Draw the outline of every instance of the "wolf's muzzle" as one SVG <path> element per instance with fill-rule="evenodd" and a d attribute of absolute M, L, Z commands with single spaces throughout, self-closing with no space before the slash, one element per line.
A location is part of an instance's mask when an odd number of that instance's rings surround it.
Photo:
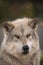
<path fill-rule="evenodd" d="M 23 53 L 21 53 L 25 55 L 28 54 L 29 50 L 29 49 L 28 45 L 24 45 L 22 49 L 23 49 Z"/>

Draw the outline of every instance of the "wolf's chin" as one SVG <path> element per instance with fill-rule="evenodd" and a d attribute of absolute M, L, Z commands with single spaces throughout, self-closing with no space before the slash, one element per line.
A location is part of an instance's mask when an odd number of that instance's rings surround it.
<path fill-rule="evenodd" d="M 23 55 L 27 55 L 29 52 L 28 51 L 24 52 L 26 51 L 22 52 Z"/>

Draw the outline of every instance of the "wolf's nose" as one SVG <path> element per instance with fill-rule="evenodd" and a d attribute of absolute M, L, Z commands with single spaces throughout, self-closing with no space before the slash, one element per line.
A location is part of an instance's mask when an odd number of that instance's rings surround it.
<path fill-rule="evenodd" d="M 28 51 L 29 49 L 28 45 L 24 45 L 23 48 L 24 51 Z"/>
<path fill-rule="evenodd" d="M 27 54 L 29 51 L 28 52 L 29 48 L 28 45 L 24 45 L 23 48 L 23 54 Z"/>

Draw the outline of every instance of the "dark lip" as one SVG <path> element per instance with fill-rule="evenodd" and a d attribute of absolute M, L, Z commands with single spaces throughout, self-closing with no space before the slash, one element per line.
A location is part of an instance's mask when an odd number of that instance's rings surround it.
<path fill-rule="evenodd" d="M 26 55 L 30 52 L 26 51 L 25 51 L 21 54 Z"/>

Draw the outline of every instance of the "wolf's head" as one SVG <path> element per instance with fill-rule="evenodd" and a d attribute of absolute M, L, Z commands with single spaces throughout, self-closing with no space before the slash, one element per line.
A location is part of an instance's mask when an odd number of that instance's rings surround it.
<path fill-rule="evenodd" d="M 38 21 L 36 18 L 32 19 L 28 18 L 20 18 L 22 19 L 18 19 L 11 22 L 7 22 L 3 24 L 4 35 L 4 39 L 2 44 L 2 48 L 8 52 L 10 54 L 14 56 L 15 56 L 22 55 L 20 56 L 24 55 L 26 56 L 26 55 L 35 53 L 38 49 L 39 45 L 38 34 L 37 36 L 38 24 L 37 25 Z"/>

